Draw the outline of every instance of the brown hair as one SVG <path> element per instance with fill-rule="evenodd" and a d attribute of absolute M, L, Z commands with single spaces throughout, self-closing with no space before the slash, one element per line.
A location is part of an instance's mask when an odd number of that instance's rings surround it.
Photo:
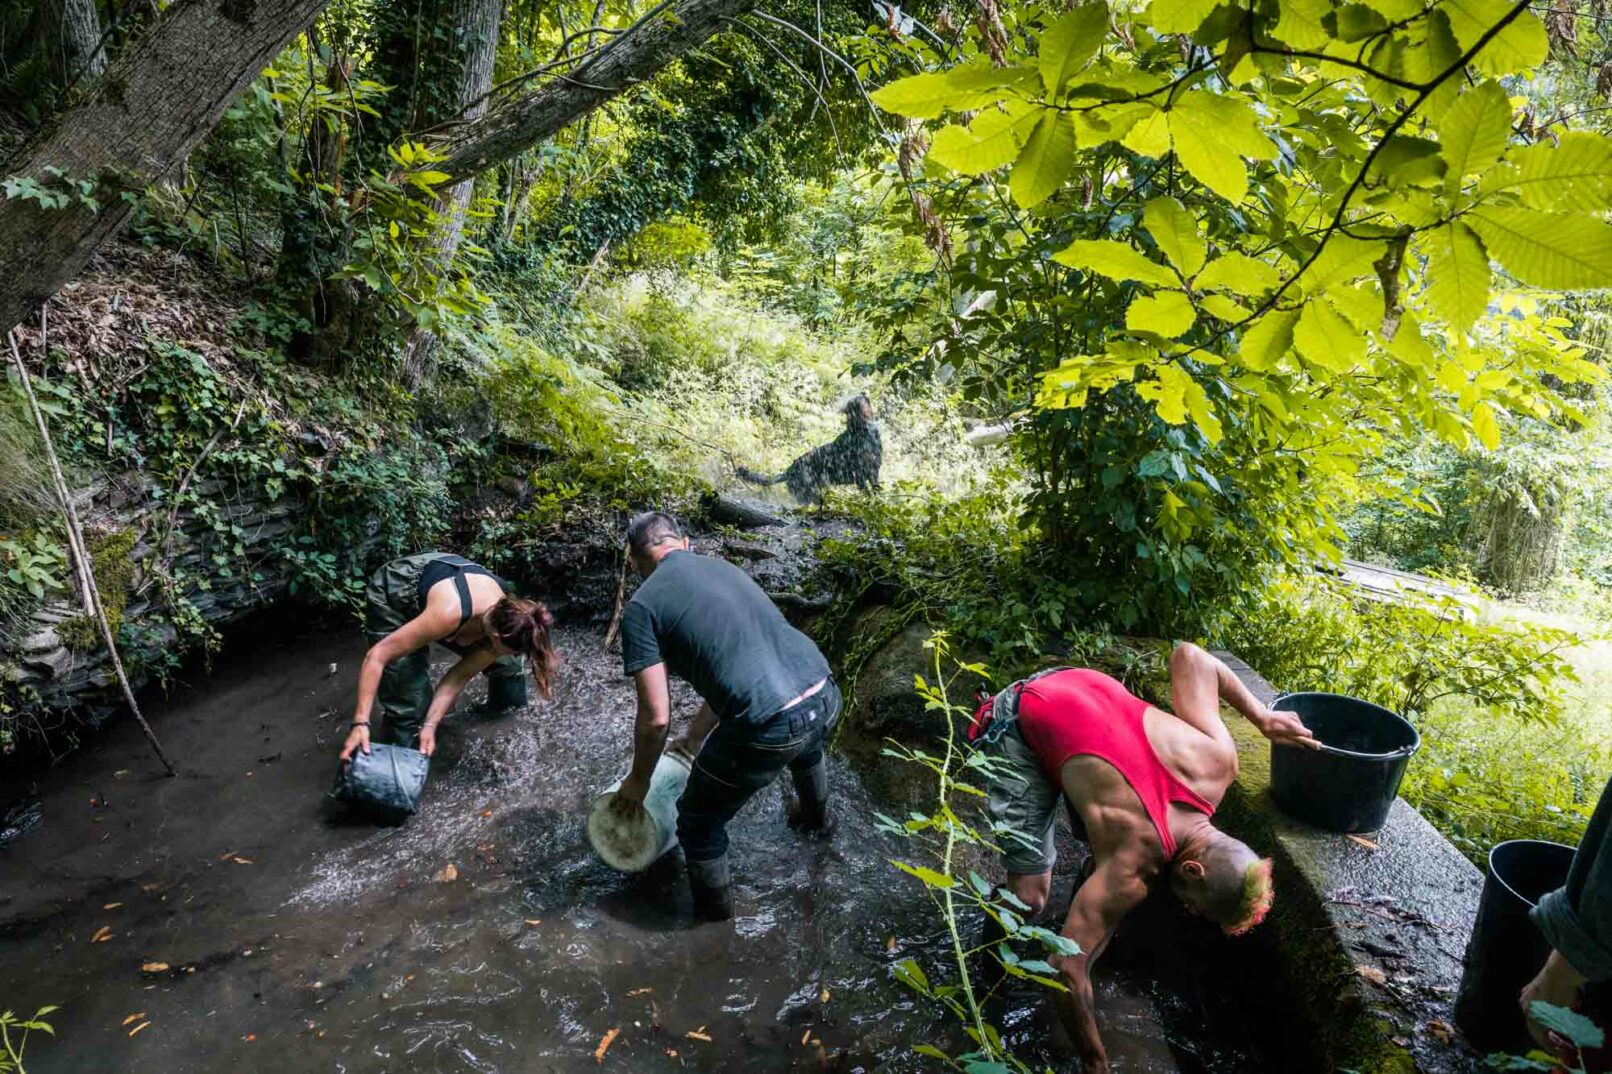
<path fill-rule="evenodd" d="M 500 642 L 510 650 L 524 656 L 539 692 L 544 699 L 552 698 L 552 676 L 559 663 L 559 656 L 553 645 L 550 630 L 554 620 L 551 612 L 540 602 L 505 595 L 489 613 L 489 621 Z"/>

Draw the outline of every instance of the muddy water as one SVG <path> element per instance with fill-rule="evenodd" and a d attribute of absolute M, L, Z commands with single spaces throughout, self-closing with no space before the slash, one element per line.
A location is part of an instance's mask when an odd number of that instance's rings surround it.
<path fill-rule="evenodd" d="M 835 762 L 831 775 L 842 827 L 828 843 L 798 841 L 784 826 L 782 789 L 764 790 L 731 826 L 740 915 L 732 924 L 694 926 L 676 854 L 642 877 L 625 877 L 598 863 L 584 843 L 584 804 L 622 771 L 629 752 L 632 692 L 590 628 L 561 631 L 566 661 L 555 700 L 510 718 L 477 718 L 477 685 L 446 728 L 421 813 L 400 830 L 342 823 L 322 800 L 352 698 L 360 645 L 266 625 L 255 631 L 203 682 L 149 708 L 185 775 L 165 780 L 130 727 L 122 727 L 44 778 L 37 788 L 43 820 L 0 849 L 0 1006 L 26 1011 L 55 1003 L 58 1037 L 30 1040 L 29 1071 L 282 1071 L 929 1070 L 910 1045 L 955 1043 L 949 1026 L 889 979 L 889 964 L 912 955 L 933 971 L 946 948 L 926 901 L 887 864 L 896 850 L 862 821 L 874 807 L 852 772 Z M 1099 989 L 1116 1070 L 1132 1072 L 1272 1070 L 1249 1041 L 1180 988 L 1164 996 L 1141 968 L 1121 960 Z M 1049 1060 L 1037 1005 L 1022 996 L 997 1004 L 996 1018 L 1029 1055 Z M 601 1041 L 619 1030 L 598 1062 Z"/>

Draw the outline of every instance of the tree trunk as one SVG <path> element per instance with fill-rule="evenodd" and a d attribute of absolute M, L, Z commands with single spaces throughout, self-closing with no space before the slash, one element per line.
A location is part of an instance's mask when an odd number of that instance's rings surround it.
<path fill-rule="evenodd" d="M 216 122 L 226 107 L 297 33 L 303 31 L 329 0 L 176 0 L 118 58 L 92 86 L 89 97 L 70 108 L 11 159 L 10 176 L 31 180 L 52 193 L 66 191 L 65 179 L 92 182 L 98 209 L 76 196 L 65 208 L 44 208 L 35 196 L 0 197 L 0 334 L 17 324 L 38 304 L 79 273 L 94 252 L 124 224 L 132 210 L 122 193 L 136 194 L 186 157 Z"/>
<path fill-rule="evenodd" d="M 96 77 L 104 72 L 107 63 L 98 11 L 93 0 L 62 0 L 62 22 L 69 58 L 68 82 Z"/>
<path fill-rule="evenodd" d="M 670 7 L 645 17 L 611 42 L 590 60 L 567 74 L 557 76 L 532 93 L 493 108 L 479 118 L 453 126 L 429 139 L 447 158 L 431 166 L 456 178 L 470 177 L 498 165 L 547 138 L 657 71 L 718 32 L 724 19 L 735 17 L 753 8 L 757 0 L 676 0 Z"/>
<path fill-rule="evenodd" d="M 474 122 L 487 111 L 487 96 L 492 88 L 495 56 L 503 4 L 503 0 L 454 0 L 454 25 L 461 38 L 463 62 L 458 103 L 462 120 Z M 458 183 L 447 193 L 444 209 L 447 219 L 438 238 L 438 252 L 444 266 L 451 263 L 460 241 L 475 182 L 473 176 Z"/>

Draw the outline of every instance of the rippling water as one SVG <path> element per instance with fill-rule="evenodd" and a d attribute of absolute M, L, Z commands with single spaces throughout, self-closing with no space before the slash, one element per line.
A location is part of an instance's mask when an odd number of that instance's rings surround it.
<path fill-rule="evenodd" d="M 0 1006 L 23 1009 L 54 1002 L 60 1039 L 31 1041 L 29 1071 L 330 1071 L 819 1070 L 919 1071 L 934 1065 L 910 1054 L 913 1043 L 955 1043 L 953 1029 L 889 978 L 890 963 L 913 955 L 934 972 L 944 964 L 943 940 L 925 897 L 888 865 L 897 850 L 865 822 L 873 804 L 851 771 L 834 761 L 831 781 L 841 825 L 830 842 L 799 841 L 784 826 L 782 784 L 762 791 L 731 826 L 739 918 L 728 925 L 694 925 L 676 853 L 642 876 L 623 876 L 596 861 L 582 830 L 586 804 L 629 760 L 633 692 L 595 630 L 568 627 L 559 633 L 566 659 L 554 700 L 512 718 L 450 720 L 420 814 L 399 830 L 339 822 L 321 801 L 352 695 L 359 643 L 270 630 L 206 681 L 151 710 L 186 775 L 162 780 L 131 729 L 122 728 L 41 781 L 43 823 L 0 851 Z M 1143 969 L 1125 966 L 1101 985 L 1104 1018 L 1120 1072 L 1259 1068 L 1245 1040 L 1221 1027 L 1210 1041 L 1193 1031 L 1207 1020 L 1195 996 L 1158 993 Z M 1046 1036 L 1036 1005 L 1023 997 L 994 1012 L 1007 1032 L 1037 1056 Z"/>

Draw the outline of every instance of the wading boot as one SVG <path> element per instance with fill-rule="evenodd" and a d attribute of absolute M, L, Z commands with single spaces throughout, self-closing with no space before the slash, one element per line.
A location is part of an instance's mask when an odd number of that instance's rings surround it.
<path fill-rule="evenodd" d="M 834 824 L 828 810 L 828 792 L 826 762 L 821 761 L 806 771 L 791 771 L 797 796 L 789 811 L 788 822 L 789 827 L 804 835 L 826 836 L 832 832 Z"/>
<path fill-rule="evenodd" d="M 490 680 L 487 694 L 486 709 L 489 715 L 498 715 L 516 709 L 523 708 L 528 704 L 527 681 L 524 673 L 516 675 L 504 674 Z"/>
<path fill-rule="evenodd" d="M 722 921 L 731 919 L 734 915 L 731 891 L 731 882 L 727 856 L 708 861 L 686 861 L 695 913 L 698 918 L 705 921 Z"/>

